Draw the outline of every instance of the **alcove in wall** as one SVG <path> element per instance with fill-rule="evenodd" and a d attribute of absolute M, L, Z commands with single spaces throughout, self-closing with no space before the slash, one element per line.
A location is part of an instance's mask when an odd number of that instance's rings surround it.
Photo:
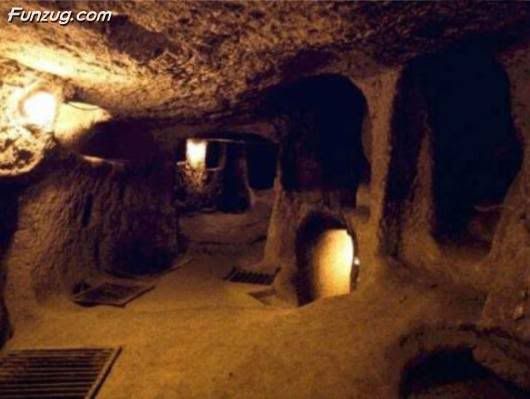
<path fill-rule="evenodd" d="M 286 133 L 281 142 L 279 157 L 282 187 L 288 191 L 313 191 L 332 192 L 340 194 L 341 206 L 355 207 L 356 191 L 361 181 L 369 182 L 370 166 L 364 151 L 362 140 L 364 119 L 366 115 L 367 107 L 364 95 L 348 78 L 338 75 L 319 75 L 302 79 L 290 84 L 274 88 L 268 98 L 268 105 L 278 115 L 282 115 L 286 121 Z"/>
<path fill-rule="evenodd" d="M 414 68 L 428 106 L 428 119 L 432 130 L 433 168 L 432 172 L 435 216 L 434 234 L 441 242 L 483 244 L 487 249 L 492 240 L 505 196 L 521 166 L 522 158 L 522 148 L 512 122 L 509 85 L 506 73 L 487 51 L 479 46 L 457 48 L 443 55 L 422 59 Z"/>
<path fill-rule="evenodd" d="M 359 265 L 358 250 L 354 233 L 344 220 L 336 216 L 327 213 L 313 212 L 306 217 L 298 229 L 296 239 L 296 253 L 297 273 L 295 281 L 299 303 L 302 305 L 321 298 L 348 294 L 355 286 Z"/>

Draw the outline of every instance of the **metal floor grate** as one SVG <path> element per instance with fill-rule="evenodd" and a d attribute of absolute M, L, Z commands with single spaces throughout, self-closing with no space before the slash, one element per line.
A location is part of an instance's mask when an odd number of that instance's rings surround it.
<path fill-rule="evenodd" d="M 259 273 L 247 271 L 234 267 L 230 272 L 224 279 L 232 282 L 252 284 L 269 285 L 273 283 L 275 277 L 279 270 L 278 268 L 274 274 Z"/>
<path fill-rule="evenodd" d="M 66 399 L 90 399 L 94 398 L 120 352 L 122 348 L 79 348 L 75 349 L 40 349 L 10 350 L 0 357 L 0 399 L 20 399 L 43 398 Z"/>
<path fill-rule="evenodd" d="M 132 284 L 130 283 L 126 285 L 114 283 L 105 282 L 93 288 L 90 288 L 73 296 L 73 300 L 78 303 L 84 305 L 106 305 L 122 307 L 124 306 L 141 295 L 154 288 L 154 284 Z"/>

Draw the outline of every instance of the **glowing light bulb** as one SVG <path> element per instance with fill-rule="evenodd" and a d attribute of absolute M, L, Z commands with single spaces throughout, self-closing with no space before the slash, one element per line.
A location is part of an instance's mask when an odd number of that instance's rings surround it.
<path fill-rule="evenodd" d="M 205 140 L 201 140 L 189 139 L 186 144 L 186 157 L 188 162 L 192 168 L 197 169 L 201 169 L 205 167 L 206 155 L 207 143 Z"/>
<path fill-rule="evenodd" d="M 42 128 L 51 128 L 55 119 L 57 108 L 57 101 L 55 96 L 48 92 L 40 91 L 31 95 L 24 100 L 22 104 L 22 111 L 27 123 L 38 126 Z"/>

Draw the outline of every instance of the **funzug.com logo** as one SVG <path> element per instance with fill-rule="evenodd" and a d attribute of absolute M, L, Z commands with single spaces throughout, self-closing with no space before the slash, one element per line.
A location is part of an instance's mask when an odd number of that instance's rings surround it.
<path fill-rule="evenodd" d="M 82 11 L 60 10 L 55 11 L 49 10 L 25 10 L 21 7 L 12 7 L 9 12 L 7 18 L 9 23 L 19 22 L 28 23 L 57 23 L 61 25 L 66 25 L 72 22 L 78 22 L 82 23 L 89 22 L 110 22 L 112 15 L 112 11 Z"/>

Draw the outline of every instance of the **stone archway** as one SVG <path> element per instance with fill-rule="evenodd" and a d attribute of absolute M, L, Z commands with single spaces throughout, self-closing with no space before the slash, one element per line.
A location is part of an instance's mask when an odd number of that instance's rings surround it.
<path fill-rule="evenodd" d="M 359 266 L 358 250 L 357 241 L 353 230 L 342 217 L 322 212 L 316 212 L 307 216 L 297 231 L 296 242 L 296 261 L 297 265 L 296 284 L 299 304 L 303 305 L 320 298 L 348 294 L 355 287 Z"/>

